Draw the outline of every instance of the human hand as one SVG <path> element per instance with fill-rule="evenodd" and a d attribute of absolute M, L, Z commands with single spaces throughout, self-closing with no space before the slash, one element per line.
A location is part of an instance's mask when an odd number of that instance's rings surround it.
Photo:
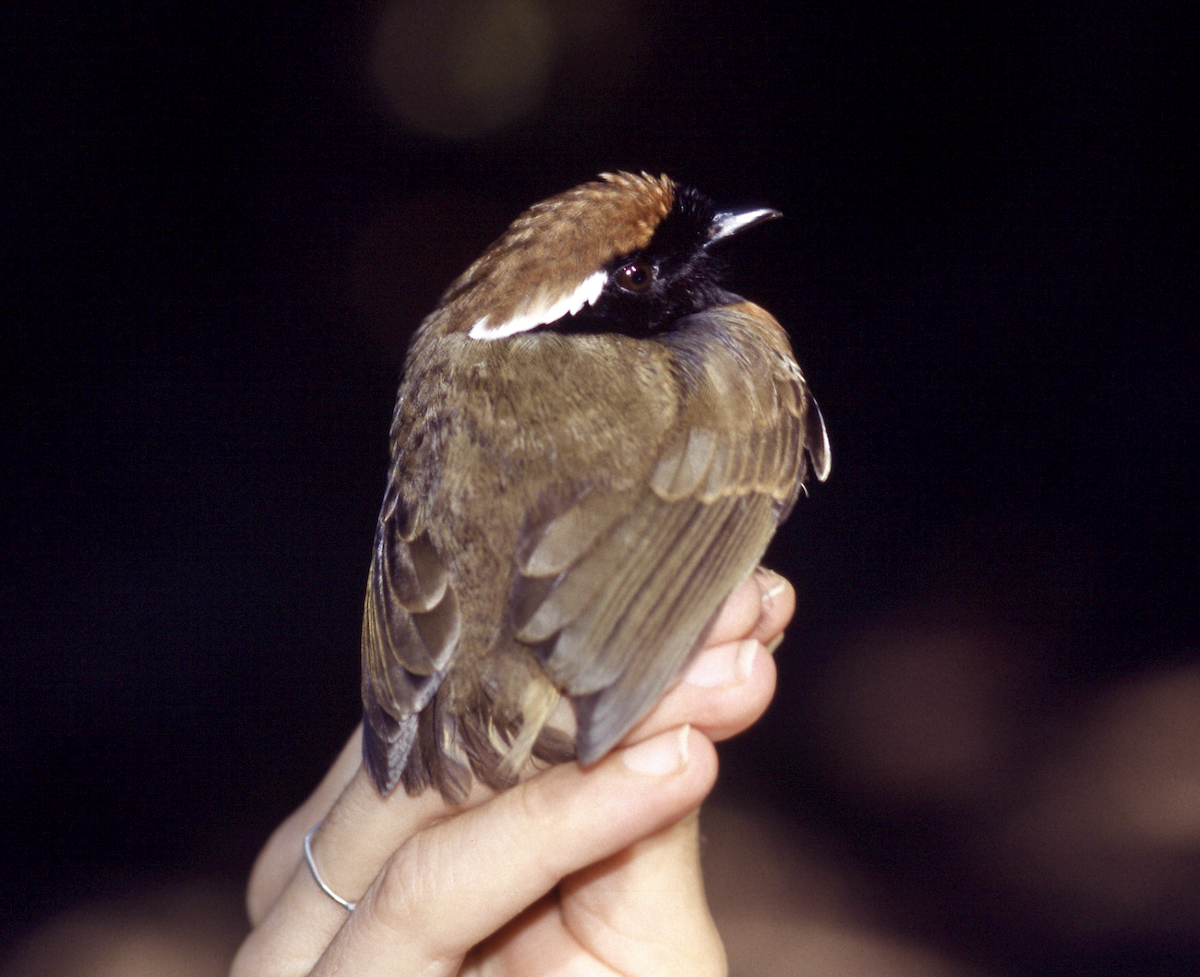
<path fill-rule="evenodd" d="M 715 782 L 717 763 L 713 743 L 743 730 L 760 717 L 774 692 L 775 672 L 770 653 L 794 611 L 794 592 L 784 579 L 761 570 L 728 598 L 704 649 L 680 680 L 612 753 L 587 769 L 573 763 L 551 767 L 498 795 L 476 785 L 462 808 L 448 806 L 436 791 L 381 798 L 360 766 L 361 730 L 356 731 L 317 790 L 274 833 L 252 871 L 247 900 L 253 930 L 234 961 L 232 977 L 352 973 L 365 975 L 568 974 L 724 975 L 724 949 L 708 912 L 698 860 L 698 807 Z M 318 888 L 301 856 L 304 834 L 320 821 L 312 846 L 323 878 L 335 892 L 358 903 L 350 914 Z"/>

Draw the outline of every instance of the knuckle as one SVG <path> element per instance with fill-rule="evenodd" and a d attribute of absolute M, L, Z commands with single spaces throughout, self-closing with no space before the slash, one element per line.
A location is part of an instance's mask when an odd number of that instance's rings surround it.
<path fill-rule="evenodd" d="M 447 899 L 465 884 L 452 856 L 436 834 L 431 839 L 419 834 L 410 839 L 387 862 L 370 895 L 370 909 L 373 920 L 407 945 L 410 961 L 419 961 L 419 967 L 443 967 L 452 961 L 459 960 L 468 947 L 459 945 L 458 928 L 454 920 L 446 916 Z"/>
<path fill-rule="evenodd" d="M 436 845 L 427 843 L 417 834 L 389 858 L 379 878 L 372 904 L 375 913 L 382 922 L 396 928 L 409 924 L 419 913 L 423 905 L 429 904 L 431 883 L 437 873 L 436 865 L 430 865 L 437 862 Z"/>
<path fill-rule="evenodd" d="M 516 806 L 510 821 L 510 844 L 514 852 L 519 852 L 536 875 L 548 886 L 556 884 L 568 871 L 556 840 L 558 833 L 555 829 L 563 823 L 565 813 L 550 789 L 547 780 L 525 782 L 514 790 Z"/>

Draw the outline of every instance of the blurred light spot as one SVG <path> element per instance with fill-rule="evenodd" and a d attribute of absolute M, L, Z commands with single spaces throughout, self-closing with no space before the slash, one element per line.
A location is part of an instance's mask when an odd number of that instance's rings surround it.
<path fill-rule="evenodd" d="M 1147 677 L 1117 694 L 1097 722 L 1095 761 L 1097 770 L 1104 771 L 1104 790 L 1115 822 L 1136 839 L 1150 843 L 1184 846 L 1200 852 L 1200 670 L 1181 670 Z"/>
<path fill-rule="evenodd" d="M 730 973 L 768 977 L 870 975 L 874 977 L 967 977 L 978 973 L 932 948 L 900 938 L 879 922 L 880 891 L 852 862 L 831 848 L 829 839 L 808 836 L 791 821 L 726 806 L 719 799 L 707 801 L 701 815 L 704 876 L 709 905 L 726 947 Z"/>
<path fill-rule="evenodd" d="M 1055 929 L 1089 940 L 1098 932 L 1134 932 L 1187 933 L 1192 940 L 1200 936 L 1200 669 L 1193 667 L 1140 676 L 1113 686 L 1049 746 L 1045 767 L 1031 780 L 1023 806 L 1015 810 L 998 844 L 991 849 L 992 872 L 1020 893 L 1025 906 L 1053 921 Z"/>
<path fill-rule="evenodd" d="M 240 890 L 199 883 L 185 883 L 152 893 L 135 893 L 126 899 L 88 904 L 47 921 L 20 942 L 13 957 L 0 967 L 7 977 L 218 977 L 226 976 L 239 943 L 246 934 L 245 912 Z"/>
<path fill-rule="evenodd" d="M 1003 663 L 1005 649 L 986 636 L 937 625 L 898 621 L 865 633 L 828 676 L 821 723 L 839 776 L 852 781 L 858 789 L 895 802 L 925 804 L 953 804 L 980 801 L 1005 786 L 1012 744 L 1006 702 L 1012 683 Z"/>
<path fill-rule="evenodd" d="M 933 949 L 896 938 L 881 927 L 873 928 L 868 924 L 849 926 L 766 916 L 724 921 L 721 930 L 726 946 L 731 973 L 753 974 L 757 977 L 845 977 L 849 975 L 870 975 L 874 977 L 969 977 L 980 972 L 944 956 Z"/>
<path fill-rule="evenodd" d="M 551 70 L 557 58 L 558 41 L 550 13 L 541 0 L 399 0 L 386 6 L 377 27 L 372 54 L 373 75 L 391 110 L 410 127 L 433 134 L 458 138 L 476 138 L 498 129 L 529 113 L 543 98 Z"/>

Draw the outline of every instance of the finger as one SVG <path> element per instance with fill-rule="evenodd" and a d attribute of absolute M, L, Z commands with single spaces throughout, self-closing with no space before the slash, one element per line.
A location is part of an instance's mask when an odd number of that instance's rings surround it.
<path fill-rule="evenodd" d="M 748 637 L 755 627 L 761 615 L 762 593 L 756 577 L 753 573 L 737 587 L 726 599 L 705 641 L 709 645 L 721 644 Z"/>
<path fill-rule="evenodd" d="M 274 832 L 255 861 L 247 888 L 247 911 L 252 925 L 257 925 L 277 901 L 300 862 L 303 837 L 312 826 L 323 819 L 354 774 L 361 761 L 361 723 L 356 729 L 317 788 Z"/>
<path fill-rule="evenodd" d="M 468 812 L 427 829 L 396 853 L 330 946 L 314 973 L 419 974 L 425 977 L 454 973 L 468 950 L 507 923 L 570 874 L 665 828 L 700 803 L 715 781 L 716 755 L 709 741 L 697 732 L 683 727 L 617 752 L 586 771 L 573 763 L 552 768 Z"/>
<path fill-rule="evenodd" d="M 633 845 L 630 849 L 590 866 L 564 880 L 560 886 L 562 924 L 584 948 L 616 972 L 697 977 L 726 973 L 723 945 L 707 905 L 699 857 L 699 810 L 694 810 L 674 825 Z"/>
<path fill-rule="evenodd" d="M 629 745 L 688 722 L 715 742 L 726 739 L 746 729 L 759 719 L 771 701 L 776 685 L 776 666 L 773 658 L 759 641 L 751 638 L 704 649 L 691 664 L 677 683 L 659 702 L 651 713 L 631 730 L 623 742 Z"/>
<path fill-rule="evenodd" d="M 357 903 L 388 860 L 409 839 L 437 820 L 484 802 L 492 793 L 476 782 L 462 808 L 448 805 L 437 791 L 428 790 L 412 798 L 399 789 L 382 798 L 364 768 L 359 766 L 331 808 L 325 813 L 311 841 L 313 858 L 324 883 L 342 898 Z M 303 857 L 303 838 L 312 824 L 293 817 L 288 820 L 303 825 L 292 856 L 281 852 L 280 859 L 288 858 L 294 866 L 282 892 L 240 949 L 232 974 L 307 974 L 349 918 L 347 911 L 320 889 Z M 324 852 L 336 853 L 334 860 L 322 858 Z"/>
<path fill-rule="evenodd" d="M 706 645 L 715 645 L 754 636 L 767 645 L 781 633 L 795 610 L 795 591 L 785 578 L 763 567 L 759 568 L 728 596 L 706 640 Z"/>
<path fill-rule="evenodd" d="M 720 937 L 708 910 L 699 863 L 697 813 L 694 809 L 673 825 L 596 864 L 571 875 L 559 884 L 557 899 L 542 899 L 479 948 L 490 955 L 503 957 L 505 973 L 574 973 L 581 952 L 587 955 L 596 973 L 656 974 L 665 977 L 700 977 L 725 974 L 725 956 Z"/>
<path fill-rule="evenodd" d="M 760 566 L 755 572 L 754 577 L 759 586 L 761 594 L 761 614 L 752 635 L 773 651 L 782 637 L 783 631 L 794 615 L 796 603 L 795 589 L 787 579 L 771 570 Z"/>
<path fill-rule="evenodd" d="M 247 901 L 251 922 L 256 926 L 276 903 L 301 866 L 304 837 L 312 826 L 324 821 L 313 848 L 330 845 L 329 834 L 334 834 L 333 844 L 339 844 L 345 835 L 367 844 L 353 844 L 344 861 L 349 866 L 358 866 L 358 871 L 348 871 L 345 878 L 334 879 L 341 887 L 334 891 L 363 892 L 391 852 L 424 824 L 452 812 L 436 793 L 422 796 L 420 805 L 396 800 L 390 806 L 379 796 L 361 771 L 361 723 L 313 794 L 277 828 L 256 860 L 248 887 Z M 403 790 L 394 792 L 391 798 L 404 797 Z"/>

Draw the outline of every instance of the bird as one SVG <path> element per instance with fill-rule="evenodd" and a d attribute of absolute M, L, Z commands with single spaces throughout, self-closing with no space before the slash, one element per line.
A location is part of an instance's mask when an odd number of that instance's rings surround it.
<path fill-rule="evenodd" d="M 830 446 L 823 419 L 780 324 L 768 311 L 723 288 L 725 270 L 715 244 L 781 215 L 774 209 L 719 210 L 708 197 L 663 175 L 611 172 L 531 206 L 449 287 L 410 342 L 390 431 L 390 465 L 372 552 L 362 630 L 363 764 L 385 797 L 399 782 L 411 796 L 435 787 L 449 804 L 462 804 L 476 779 L 497 792 L 515 784 L 528 764 L 593 763 L 606 753 L 649 711 L 698 651 L 726 596 L 756 568 L 779 523 L 788 516 L 810 473 L 823 482 L 830 472 Z"/>

